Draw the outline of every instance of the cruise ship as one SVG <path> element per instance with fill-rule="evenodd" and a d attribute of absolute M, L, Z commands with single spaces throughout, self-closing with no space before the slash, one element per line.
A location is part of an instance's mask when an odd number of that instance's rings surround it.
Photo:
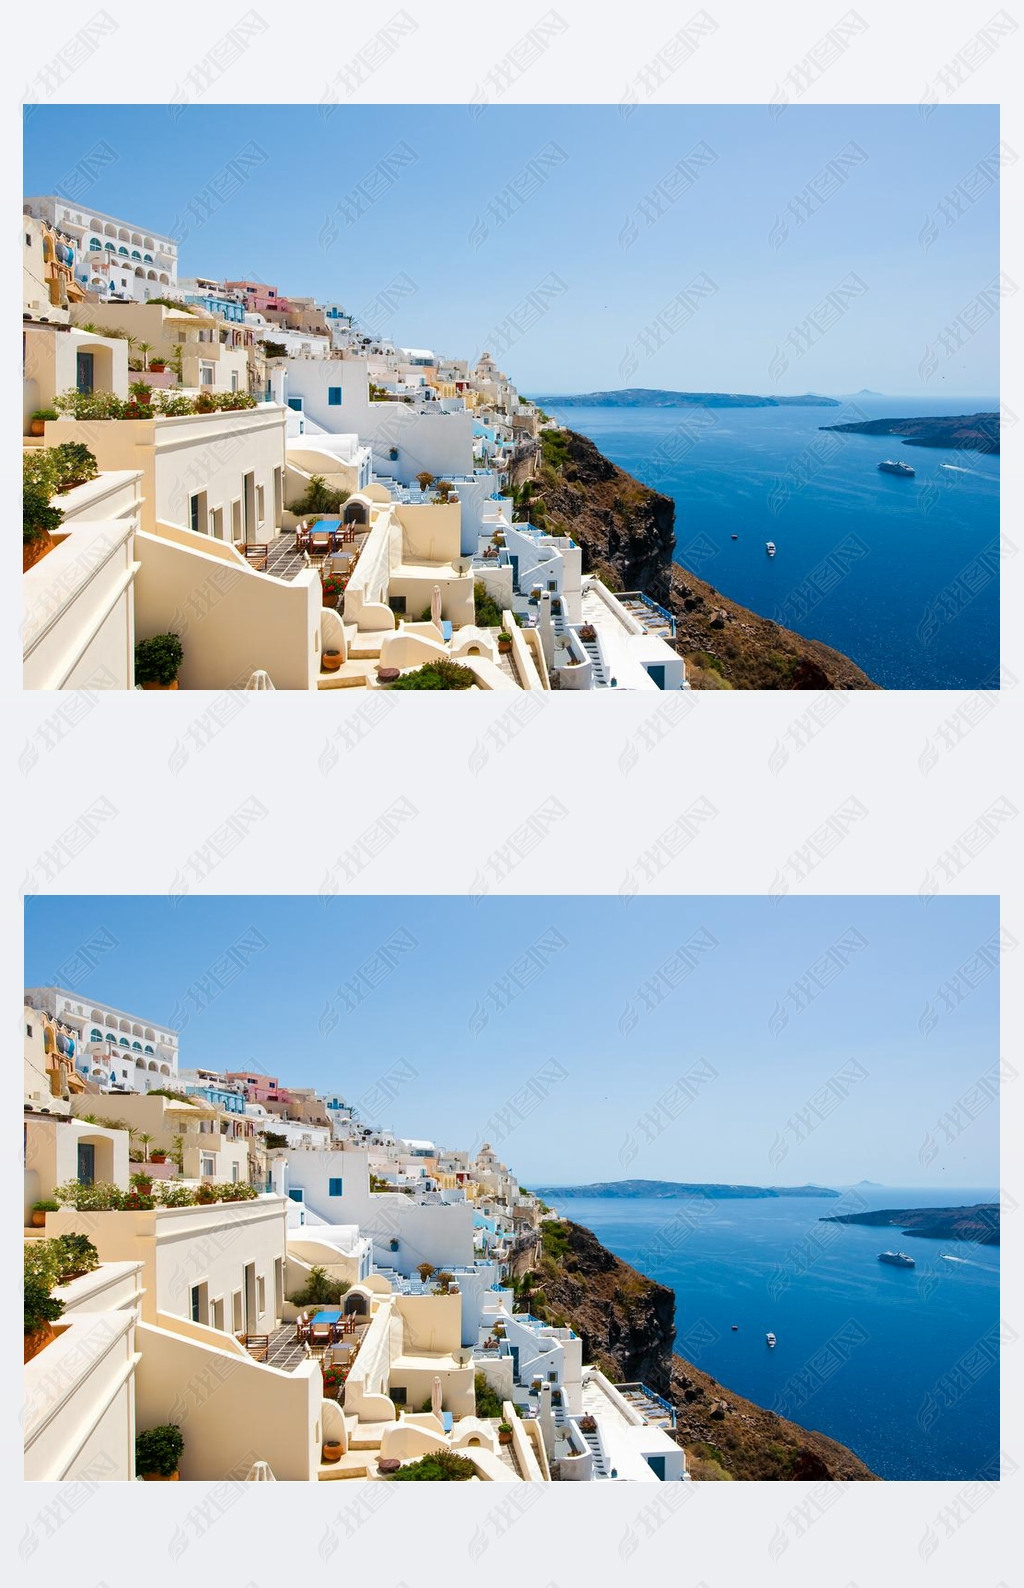
<path fill-rule="evenodd" d="M 886 1251 L 878 1255 L 878 1260 L 892 1265 L 911 1268 L 916 1266 L 914 1259 L 906 1253 L 897 1251 Z"/>
<path fill-rule="evenodd" d="M 878 464 L 878 470 L 902 477 L 911 477 L 915 475 L 915 468 L 901 461 L 895 460 L 886 460 Z"/>

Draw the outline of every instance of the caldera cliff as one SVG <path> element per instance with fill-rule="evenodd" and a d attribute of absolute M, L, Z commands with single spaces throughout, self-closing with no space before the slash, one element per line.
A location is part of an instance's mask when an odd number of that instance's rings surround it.
<path fill-rule="evenodd" d="M 570 534 L 582 548 L 584 571 L 597 573 L 614 590 L 642 589 L 676 618 L 676 647 L 686 661 L 688 678 L 695 689 L 869 689 L 878 688 L 850 658 L 820 642 L 806 638 L 739 605 L 672 559 L 675 546 L 675 505 L 672 499 L 646 486 L 611 462 L 588 438 L 570 430 L 544 430 L 536 451 L 516 462 L 512 479 L 520 506 L 528 511 L 532 522 L 557 534 Z"/>
<path fill-rule="evenodd" d="M 675 1353 L 675 1295 L 671 1289 L 639 1273 L 604 1247 L 590 1230 L 569 1220 L 545 1220 L 536 1250 L 520 1255 L 513 1265 L 518 1304 L 550 1322 L 570 1325 L 582 1338 L 584 1363 L 598 1365 L 617 1383 L 640 1380 L 670 1401 L 676 1412 L 676 1439 L 686 1450 L 689 1470 L 695 1479 L 814 1481 L 877 1480 L 877 1476 L 848 1448 L 818 1432 L 806 1429 L 730 1391 L 710 1375 Z"/>

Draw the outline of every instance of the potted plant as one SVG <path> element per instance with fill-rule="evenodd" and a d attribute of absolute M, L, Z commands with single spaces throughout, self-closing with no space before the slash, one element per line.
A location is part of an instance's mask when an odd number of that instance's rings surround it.
<path fill-rule="evenodd" d="M 336 1440 L 325 1440 L 322 1445 L 322 1458 L 324 1463 L 334 1463 L 340 1460 L 343 1453 L 342 1445 L 340 1441 Z"/>
<path fill-rule="evenodd" d="M 596 640 L 596 631 L 593 625 L 589 624 L 585 624 L 578 630 L 580 639 L 585 643 L 589 643 Z"/>
<path fill-rule="evenodd" d="M 149 1154 L 149 1161 L 153 1164 L 165 1164 L 167 1161 L 167 1154 L 164 1150 L 158 1149 Z"/>
<path fill-rule="evenodd" d="M 166 366 L 165 360 L 161 358 L 154 358 L 149 361 L 148 367 L 151 372 L 156 373 L 164 373 Z"/>
<path fill-rule="evenodd" d="M 342 654 L 340 650 L 334 649 L 325 649 L 322 654 L 322 661 L 321 663 L 323 671 L 330 673 L 336 672 L 340 669 L 342 662 Z"/>
<path fill-rule="evenodd" d="M 145 1172 L 138 1172 L 131 1175 L 129 1182 L 131 1187 L 142 1195 L 147 1197 L 152 1195 L 153 1187 L 153 1178 Z"/>
<path fill-rule="evenodd" d="M 46 1213 L 59 1211 L 60 1204 L 52 1199 L 37 1200 L 32 1206 L 31 1222 L 34 1227 L 45 1227 Z"/>
<path fill-rule="evenodd" d="M 590 1415 L 585 1415 L 579 1419 L 579 1427 L 581 1432 L 586 1433 L 594 1433 L 597 1429 L 596 1419 Z"/>
<path fill-rule="evenodd" d="M 503 629 L 498 633 L 498 649 L 500 653 L 507 653 L 511 650 L 512 644 L 511 635 Z"/>
<path fill-rule="evenodd" d="M 52 537 L 63 521 L 62 509 L 51 507 L 48 492 L 40 486 L 26 485 L 23 489 L 23 572 L 27 571 L 52 549 L 54 543 Z"/>
<path fill-rule="evenodd" d="M 499 1442 L 503 1445 L 509 1445 L 512 1441 L 512 1436 L 513 1432 L 511 1424 L 503 1420 L 498 1424 L 498 1432 Z"/>
<path fill-rule="evenodd" d="M 399 1239 L 396 1237 L 392 1237 L 389 1244 L 391 1252 L 397 1252 L 399 1249 Z"/>
<path fill-rule="evenodd" d="M 344 582 L 340 576 L 334 574 L 330 574 L 322 578 L 322 605 L 336 609 L 345 587 Z"/>
<path fill-rule="evenodd" d="M 136 1474 L 145 1481 L 179 1481 L 179 1464 L 184 1442 L 180 1427 L 175 1424 L 166 1424 L 138 1433 L 135 1442 Z"/>
<path fill-rule="evenodd" d="M 27 1362 L 47 1345 L 54 1336 L 53 1324 L 60 1318 L 64 1311 L 64 1304 L 50 1293 L 53 1280 L 52 1272 L 33 1271 L 26 1262 L 23 1296 L 24 1310 L 24 1361 Z"/>
<path fill-rule="evenodd" d="M 391 461 L 397 461 L 400 452 L 396 446 L 392 446 L 389 451 L 389 457 Z"/>
<path fill-rule="evenodd" d="M 58 415 L 54 408 L 47 408 L 34 411 L 30 418 L 30 435 L 40 437 L 45 435 L 45 422 L 50 421 L 57 421 Z"/>
<path fill-rule="evenodd" d="M 176 690 L 178 686 L 177 676 L 183 659 L 183 648 L 177 634 L 168 633 L 137 642 L 135 649 L 135 672 L 136 684 L 147 690 Z"/>

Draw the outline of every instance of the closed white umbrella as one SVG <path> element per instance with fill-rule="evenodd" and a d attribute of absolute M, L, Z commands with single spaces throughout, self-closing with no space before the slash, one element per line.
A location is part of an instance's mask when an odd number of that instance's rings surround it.
<path fill-rule="evenodd" d="M 274 690 L 275 688 L 266 670 L 254 670 L 245 686 L 245 690 Z"/>
<path fill-rule="evenodd" d="M 441 615 L 442 609 L 442 593 L 439 585 L 435 584 L 433 588 L 431 599 L 431 621 L 440 629 L 442 619 Z"/>
<path fill-rule="evenodd" d="M 277 1481 L 268 1463 L 262 1460 L 255 1461 L 246 1476 L 245 1481 Z"/>
<path fill-rule="evenodd" d="M 431 1397 L 431 1408 L 434 1415 L 440 1420 L 442 1412 L 442 1402 L 443 1398 L 441 1381 L 439 1376 L 435 1376 L 433 1382 Z"/>

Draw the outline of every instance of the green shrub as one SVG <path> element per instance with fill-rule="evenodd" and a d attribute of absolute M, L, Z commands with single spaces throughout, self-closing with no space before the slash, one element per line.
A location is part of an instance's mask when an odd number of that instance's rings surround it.
<path fill-rule="evenodd" d="M 58 1257 L 51 1240 L 34 1240 L 25 1242 L 23 1255 L 24 1277 L 26 1285 L 31 1281 L 43 1286 L 47 1292 L 57 1283 L 60 1269 Z"/>
<path fill-rule="evenodd" d="M 60 1204 L 56 1201 L 52 1199 L 43 1199 L 36 1202 L 32 1205 L 32 1211 L 45 1213 L 58 1211 Z"/>
<path fill-rule="evenodd" d="M 441 659 L 425 664 L 419 669 L 405 674 L 387 687 L 394 690 L 463 690 L 474 686 L 475 680 L 472 670 L 457 663 Z"/>
<path fill-rule="evenodd" d="M 137 1434 L 135 1442 L 135 1461 L 137 1474 L 156 1473 L 166 1477 L 177 1470 L 183 1449 L 184 1442 L 179 1426 L 175 1424 L 158 1426 Z"/>
<path fill-rule="evenodd" d="M 438 1450 L 400 1468 L 388 1481 L 464 1481 L 476 1476 L 473 1461 L 445 1450 Z"/>
<path fill-rule="evenodd" d="M 63 520 L 64 515 L 61 509 L 50 506 L 49 493 L 36 486 L 30 486 L 23 489 L 23 545 L 27 546 L 56 532 Z"/>
<path fill-rule="evenodd" d="M 175 681 L 183 659 L 183 649 L 180 639 L 176 634 L 168 633 L 137 642 L 135 649 L 135 683 L 155 683 L 166 686 Z"/>
<path fill-rule="evenodd" d="M 332 1279 L 323 1266 L 315 1265 L 311 1269 L 306 1285 L 303 1290 L 289 1297 L 291 1304 L 298 1306 L 337 1304 L 350 1288 L 349 1282 Z"/>
<path fill-rule="evenodd" d="M 54 1195 L 62 1206 L 67 1205 L 79 1211 L 102 1211 L 121 1209 L 126 1194 L 115 1185 L 110 1183 L 98 1182 L 88 1185 L 76 1180 L 64 1184 L 55 1188 Z"/>
<path fill-rule="evenodd" d="M 52 1245 L 57 1266 L 58 1283 L 63 1284 L 86 1273 L 93 1271 L 100 1265 L 97 1249 L 88 1237 L 79 1233 L 70 1232 L 56 1237 L 46 1244 Z"/>
<path fill-rule="evenodd" d="M 53 457 L 57 470 L 59 491 L 68 490 L 95 478 L 99 472 L 96 457 L 85 444 L 76 442 L 63 442 L 51 449 Z"/>
<path fill-rule="evenodd" d="M 337 512 L 348 499 L 351 493 L 346 490 L 328 485 L 324 476 L 315 474 L 310 477 L 304 496 L 289 505 L 289 511 L 298 516 L 313 514 L 327 514 Z"/>
<path fill-rule="evenodd" d="M 196 1198 L 195 1191 L 190 1187 L 169 1182 L 161 1182 L 159 1188 L 159 1205 L 168 1207 L 195 1206 Z"/>
<path fill-rule="evenodd" d="M 23 450 L 23 489 L 35 489 L 45 494 L 48 499 L 57 492 L 59 481 L 59 470 L 55 456 L 56 448 L 37 448 Z"/>
<path fill-rule="evenodd" d="M 483 581 L 477 580 L 474 585 L 475 622 L 477 626 L 488 628 L 501 628 L 502 622 L 502 611 L 490 593 Z"/>
<path fill-rule="evenodd" d="M 24 1303 L 24 1333 L 28 1335 L 34 1333 L 45 1324 L 52 1324 L 60 1318 L 64 1310 L 64 1304 L 59 1300 L 51 1296 L 49 1287 L 33 1277 L 25 1280 L 23 1297 Z"/>
<path fill-rule="evenodd" d="M 57 411 L 51 407 L 34 411 L 30 417 L 32 421 L 43 422 L 48 422 L 55 421 L 58 417 Z"/>
<path fill-rule="evenodd" d="M 74 389 L 61 394 L 54 400 L 57 411 L 79 420 L 112 420 L 151 417 L 155 415 L 176 416 L 238 410 L 256 407 L 256 398 L 245 392 L 212 392 L 205 389 L 194 397 L 181 394 L 158 392 L 154 394 L 146 382 L 134 382 L 131 395 L 126 401 L 109 392 L 82 393 Z"/>
<path fill-rule="evenodd" d="M 484 1418 L 500 1418 L 502 1413 L 502 1401 L 500 1397 L 483 1373 L 477 1372 L 474 1378 L 475 1402 L 475 1412 L 477 1417 Z"/>

